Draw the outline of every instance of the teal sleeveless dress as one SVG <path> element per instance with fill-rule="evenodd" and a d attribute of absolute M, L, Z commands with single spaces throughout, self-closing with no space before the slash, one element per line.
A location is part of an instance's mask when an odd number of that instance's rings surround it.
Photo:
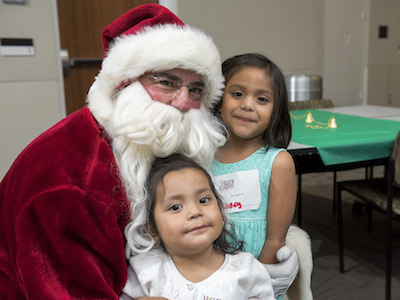
<path fill-rule="evenodd" d="M 278 153 L 286 150 L 282 148 L 270 148 L 262 147 L 250 156 L 243 160 L 232 164 L 224 164 L 214 160 L 210 170 L 215 180 L 217 176 L 244 171 L 255 170 L 258 174 L 259 185 L 261 193 L 261 203 L 257 209 L 230 213 L 229 217 L 234 226 L 232 233 L 240 240 L 244 241 L 244 251 L 252 253 L 256 259 L 260 254 L 266 239 L 267 216 L 268 200 L 268 193 L 270 184 L 272 165 L 275 158 Z M 218 191 L 217 183 L 216 187 Z"/>

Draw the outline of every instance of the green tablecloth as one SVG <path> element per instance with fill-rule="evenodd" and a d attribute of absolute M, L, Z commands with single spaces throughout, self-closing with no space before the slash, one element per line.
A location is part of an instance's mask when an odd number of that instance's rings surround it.
<path fill-rule="evenodd" d="M 298 110 L 292 111 L 292 141 L 299 143 L 316 147 L 324 164 L 329 165 L 347 163 L 390 157 L 395 138 L 400 129 L 400 122 L 391 120 L 374 119 L 330 112 L 312 109 L 308 110 Z M 326 126 L 316 123 L 309 123 L 314 128 L 306 127 L 305 119 L 306 113 L 310 111 L 315 121 L 326 124 L 333 115 L 339 128 L 321 128 Z"/>

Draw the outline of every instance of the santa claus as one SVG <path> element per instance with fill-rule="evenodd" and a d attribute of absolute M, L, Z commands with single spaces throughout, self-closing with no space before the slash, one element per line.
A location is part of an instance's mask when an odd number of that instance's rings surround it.
<path fill-rule="evenodd" d="M 124 249 L 127 243 L 128 254 L 144 251 L 152 246 L 152 240 L 142 234 L 146 218 L 143 207 L 146 194 L 145 183 L 149 168 L 156 156 L 166 156 L 176 152 L 193 158 L 205 167 L 210 164 L 217 148 L 225 142 L 224 129 L 209 111 L 222 93 L 223 83 L 219 53 L 211 38 L 202 32 L 185 24 L 167 9 L 159 5 L 147 4 L 132 9 L 104 28 L 102 38 L 105 57 L 100 71 L 88 93 L 88 106 L 72 114 L 35 139 L 18 157 L 0 184 L 0 299 L 74 299 L 78 298 L 117 299 L 127 279 L 127 268 Z M 124 241 L 124 229 L 129 240 Z"/>

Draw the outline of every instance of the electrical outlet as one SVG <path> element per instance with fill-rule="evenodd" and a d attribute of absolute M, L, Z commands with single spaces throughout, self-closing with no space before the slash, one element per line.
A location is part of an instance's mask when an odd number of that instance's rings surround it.
<path fill-rule="evenodd" d="M 382 39 L 384 39 L 388 37 L 388 26 L 384 26 L 382 25 L 380 26 L 379 27 L 379 32 L 378 37 Z"/>

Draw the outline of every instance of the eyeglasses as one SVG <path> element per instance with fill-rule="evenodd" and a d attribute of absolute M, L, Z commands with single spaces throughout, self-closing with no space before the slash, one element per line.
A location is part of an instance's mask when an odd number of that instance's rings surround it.
<path fill-rule="evenodd" d="M 140 77 L 146 77 L 150 79 L 152 84 L 156 85 L 159 89 L 161 91 L 166 94 L 174 94 L 178 92 L 182 87 L 188 87 L 189 97 L 194 101 L 200 100 L 203 94 L 204 88 L 200 83 L 196 83 L 187 85 L 182 84 L 182 82 L 178 79 L 170 78 L 164 75 L 157 76 L 155 75 L 145 74 Z"/>

